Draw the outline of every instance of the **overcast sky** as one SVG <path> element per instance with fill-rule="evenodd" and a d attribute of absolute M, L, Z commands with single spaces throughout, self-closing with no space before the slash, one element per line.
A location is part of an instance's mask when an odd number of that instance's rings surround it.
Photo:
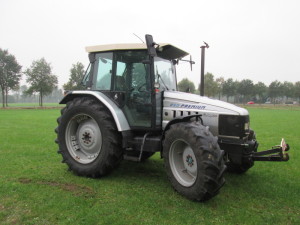
<path fill-rule="evenodd" d="M 120 1 L 112 0 L 0 0 L 0 48 L 6 49 L 17 58 L 24 70 L 30 66 L 33 61 L 43 57 L 52 64 L 53 71 L 58 77 L 60 86 L 68 81 L 72 64 L 80 61 L 87 67 L 88 59 L 85 47 L 91 45 L 118 43 L 137 43 L 141 41 L 132 34 L 135 33 L 144 39 L 144 34 L 152 34 L 155 42 L 165 42 L 170 43 L 190 53 L 196 63 L 191 73 L 187 64 L 181 66 L 185 69 L 179 69 L 178 80 L 186 77 L 198 84 L 200 79 L 200 47 L 205 40 L 210 46 L 206 53 L 206 72 L 212 72 L 216 77 L 233 78 L 238 80 L 250 79 L 256 82 L 261 81 L 268 85 L 274 80 L 295 82 L 300 80 L 300 1 L 296 0 L 198 0 L 193 1 L 185 0 L 160 1 L 126 0 Z"/>

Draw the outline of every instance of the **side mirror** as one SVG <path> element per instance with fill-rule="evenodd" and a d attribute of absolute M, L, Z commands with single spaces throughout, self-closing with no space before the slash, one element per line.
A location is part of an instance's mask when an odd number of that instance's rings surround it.
<path fill-rule="evenodd" d="M 147 47 L 148 51 L 148 54 L 152 57 L 158 56 L 157 55 L 157 53 L 155 47 L 156 43 L 153 40 L 153 39 L 152 35 L 146 34 L 145 37 Z"/>
<path fill-rule="evenodd" d="M 192 56 L 190 54 L 190 67 L 192 72 L 192 65 L 196 63 L 193 61 L 192 60 Z"/>
<path fill-rule="evenodd" d="M 95 53 L 89 53 L 89 55 L 88 55 L 90 63 L 92 63 L 96 61 L 96 57 Z"/>

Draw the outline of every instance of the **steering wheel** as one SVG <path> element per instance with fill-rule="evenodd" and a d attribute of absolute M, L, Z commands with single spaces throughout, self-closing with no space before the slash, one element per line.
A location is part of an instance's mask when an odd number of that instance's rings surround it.
<path fill-rule="evenodd" d="M 148 92 L 148 90 L 146 88 L 146 83 L 143 84 L 139 87 L 136 89 L 140 92 Z M 145 88 L 143 91 L 142 88 L 145 87 Z"/>

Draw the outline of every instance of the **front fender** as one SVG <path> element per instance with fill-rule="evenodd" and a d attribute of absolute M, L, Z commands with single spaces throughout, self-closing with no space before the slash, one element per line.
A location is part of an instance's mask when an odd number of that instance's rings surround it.
<path fill-rule="evenodd" d="M 179 117 L 177 117 L 169 121 L 167 125 L 166 125 L 164 130 L 163 133 L 163 138 L 165 134 L 165 133 L 170 127 L 173 124 L 181 122 L 187 122 L 191 120 L 191 119 L 195 117 L 197 119 L 195 120 L 200 120 L 200 121 L 203 126 L 203 121 L 200 114 L 196 114 L 194 115 Z"/>

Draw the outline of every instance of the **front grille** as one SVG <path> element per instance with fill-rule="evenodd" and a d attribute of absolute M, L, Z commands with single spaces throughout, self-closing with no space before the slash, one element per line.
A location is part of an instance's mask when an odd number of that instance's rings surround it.
<path fill-rule="evenodd" d="M 241 138 L 245 136 L 246 135 L 245 124 L 249 122 L 249 118 L 248 114 L 247 116 L 227 115 L 219 115 L 219 135 L 230 136 L 240 137 Z"/>

